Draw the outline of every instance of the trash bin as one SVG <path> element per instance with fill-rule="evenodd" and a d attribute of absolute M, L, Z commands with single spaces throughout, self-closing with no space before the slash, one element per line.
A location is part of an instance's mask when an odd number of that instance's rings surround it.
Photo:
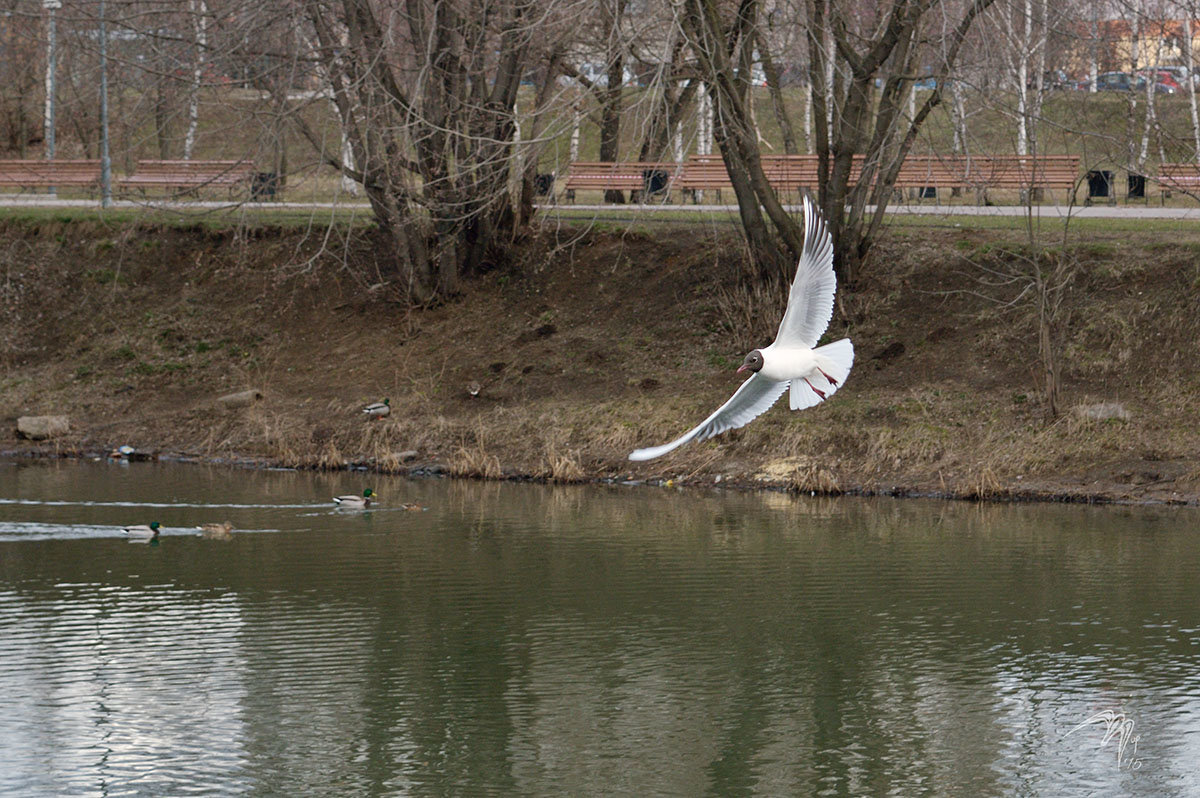
<path fill-rule="evenodd" d="M 1112 196 L 1112 186 L 1114 174 L 1111 170 L 1093 170 L 1088 172 L 1086 176 L 1088 185 L 1088 199 L 1101 198 L 1108 198 Z"/>
<path fill-rule="evenodd" d="M 643 178 L 644 194 L 647 196 L 654 196 L 662 194 L 667 191 L 669 183 L 669 174 L 666 170 L 660 169 L 647 169 L 643 171 Z"/>
<path fill-rule="evenodd" d="M 1127 199 L 1140 199 L 1145 198 L 1146 177 L 1143 175 L 1131 173 L 1127 175 Z"/>
<path fill-rule="evenodd" d="M 535 194 L 542 197 L 551 195 L 553 191 L 555 181 L 555 177 L 554 173 L 537 173 L 534 179 Z"/>
<path fill-rule="evenodd" d="M 278 174 L 274 172 L 257 172 L 252 175 L 251 190 L 251 200 L 260 201 L 274 199 L 276 195 L 278 186 Z"/>

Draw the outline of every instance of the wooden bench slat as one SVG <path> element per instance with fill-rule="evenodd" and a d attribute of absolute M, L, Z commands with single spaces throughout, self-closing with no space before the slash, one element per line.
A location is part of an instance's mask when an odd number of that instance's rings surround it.
<path fill-rule="evenodd" d="M 0 185 L 35 188 L 53 186 L 80 186 L 85 187 L 100 183 L 100 161 L 91 159 L 57 160 L 12 159 L 14 160 L 0 160 Z"/>
<path fill-rule="evenodd" d="M 223 186 L 232 189 L 244 183 L 248 185 L 255 170 L 252 164 L 237 160 L 138 160 L 134 174 L 121 178 L 118 182 L 120 187 L 136 189 L 157 188 L 170 189 L 175 188 L 185 191 L 191 191 L 202 188 Z"/>
<path fill-rule="evenodd" d="M 1080 157 L 1075 155 L 1001 156 L 949 156 L 909 155 L 897 173 L 896 188 L 938 188 L 976 191 L 981 197 L 989 189 L 1047 189 L 1074 192 L 1079 179 Z M 668 188 L 678 188 L 694 194 L 701 191 L 731 189 L 732 184 L 721 155 L 691 155 L 684 163 L 576 162 L 569 165 L 566 182 L 566 189 L 641 190 L 645 187 L 644 171 L 654 169 L 668 172 Z M 819 177 L 819 160 L 817 155 L 765 155 L 761 160 L 764 177 L 778 192 L 789 192 L 816 188 Z M 851 181 L 858 181 L 864 165 L 863 156 L 855 156 L 852 166 Z"/>
<path fill-rule="evenodd" d="M 569 197 L 576 190 L 618 190 L 643 191 L 646 187 L 646 171 L 666 172 L 666 184 L 663 190 L 669 192 L 676 179 L 681 166 L 673 162 L 574 162 L 569 165 L 565 185 Z"/>
<path fill-rule="evenodd" d="M 1186 193 L 1200 186 L 1200 164 L 1189 162 L 1165 162 L 1160 164 L 1158 177 L 1161 191 L 1168 192 L 1172 190 L 1179 190 Z"/>

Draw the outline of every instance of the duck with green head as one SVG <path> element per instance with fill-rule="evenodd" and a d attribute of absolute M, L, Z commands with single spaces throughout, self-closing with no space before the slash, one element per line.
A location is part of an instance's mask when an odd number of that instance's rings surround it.
<path fill-rule="evenodd" d="M 135 525 L 122 528 L 130 542 L 149 543 L 157 543 L 160 536 L 160 523 L 155 521 L 147 525 Z"/>
<path fill-rule="evenodd" d="M 376 495 L 372 489 L 368 488 L 363 491 L 362 496 L 354 495 L 345 495 L 333 497 L 333 501 L 340 507 L 357 508 L 365 508 L 377 500 Z"/>
<path fill-rule="evenodd" d="M 367 415 L 369 420 L 373 420 L 386 417 L 391 413 L 390 403 L 390 399 L 386 398 L 381 402 L 377 402 L 366 405 L 361 412 Z"/>

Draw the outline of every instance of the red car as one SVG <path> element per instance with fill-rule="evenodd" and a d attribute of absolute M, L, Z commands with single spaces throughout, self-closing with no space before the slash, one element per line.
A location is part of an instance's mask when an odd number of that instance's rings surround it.
<path fill-rule="evenodd" d="M 1143 69 L 1136 71 L 1139 78 L 1139 88 L 1145 87 L 1143 80 L 1148 79 L 1153 76 L 1156 81 L 1155 91 L 1158 93 L 1166 93 L 1170 94 L 1182 91 L 1182 88 L 1171 73 L 1164 70 Z"/>

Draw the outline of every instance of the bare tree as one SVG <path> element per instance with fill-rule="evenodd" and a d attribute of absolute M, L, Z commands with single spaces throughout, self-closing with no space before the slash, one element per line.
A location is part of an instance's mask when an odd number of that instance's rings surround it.
<path fill-rule="evenodd" d="M 344 162 L 337 150 L 324 152 L 324 160 L 362 184 L 408 299 L 424 304 L 453 294 L 462 275 L 483 269 L 511 238 L 517 219 L 509 189 L 518 89 L 561 8 L 527 0 L 496 5 L 477 0 L 438 2 L 427 0 L 304 0 L 302 6 L 316 57 L 329 81 L 340 123 L 353 151 L 353 165 Z M 324 146 L 319 133 L 295 117 L 313 146 Z"/>
<path fill-rule="evenodd" d="M 1200 161 L 1200 115 L 1197 108 L 1195 70 L 1196 66 L 1193 48 L 1193 36 L 1192 19 L 1196 12 L 1194 5 L 1190 2 L 1180 7 L 1182 14 L 1182 43 L 1184 58 L 1184 63 L 1187 73 L 1187 82 L 1183 87 L 1187 94 L 1190 114 L 1193 146 L 1193 158 Z"/>
<path fill-rule="evenodd" d="M 994 0 L 968 0 L 963 4 L 933 0 L 898 0 L 886 7 L 872 9 L 843 0 L 813 0 L 808 4 L 807 47 L 812 116 L 829 124 L 815 124 L 815 149 L 820 160 L 819 200 L 831 225 L 842 279 L 853 282 L 882 221 L 900 166 L 929 114 L 938 104 L 971 27 Z M 714 133 L 733 186 L 750 252 L 761 274 L 784 273 L 801 248 L 799 225 L 782 206 L 764 174 L 749 90 L 755 65 L 775 61 L 779 53 L 769 52 L 770 38 L 765 35 L 761 0 L 745 0 L 735 5 L 712 0 L 682 0 L 678 6 L 681 23 L 714 103 Z M 922 58 L 936 63 L 937 87 L 909 114 L 904 113 Z"/>
<path fill-rule="evenodd" d="M 704 78 L 709 85 L 714 108 L 714 137 L 720 149 L 737 199 L 741 221 L 754 262 L 761 274 L 784 274 L 802 249 L 802 232 L 798 223 L 784 209 L 762 170 L 760 152 L 751 112 L 749 91 L 760 6 L 758 0 L 746 0 L 733 10 L 714 0 L 682 0 L 680 18 Z"/>
<path fill-rule="evenodd" d="M 834 62 L 832 130 L 827 134 L 817 125 L 817 150 L 821 158 L 820 200 L 840 255 L 841 278 L 851 283 L 856 278 L 882 222 L 900 168 L 930 113 L 939 105 L 963 46 L 977 21 L 994 0 L 970 0 L 963 5 L 925 0 L 898 0 L 875 14 L 851 14 L 849 7 L 836 0 L 814 0 L 810 6 L 810 73 L 814 88 L 814 114 L 825 116 L 827 58 Z M 916 77 L 916 68 L 923 57 L 932 62 L 935 85 L 910 117 L 903 113 L 904 101 Z M 837 45 L 831 54 L 819 45 L 828 30 Z M 855 171 L 855 155 L 861 156 L 861 168 Z"/>
<path fill-rule="evenodd" d="M 969 259 L 976 288 L 969 292 L 990 302 L 1005 312 L 1025 315 L 1036 328 L 1039 371 L 1033 378 L 1040 386 L 1047 418 L 1051 420 L 1057 418 L 1061 410 L 1063 347 L 1064 334 L 1069 322 L 1069 305 L 1066 301 L 1079 270 L 1079 261 L 1062 246 L 1048 247 L 1031 237 L 1024 250 L 998 249 L 991 252 L 983 259 Z"/>
<path fill-rule="evenodd" d="M 42 49 L 39 45 L 40 19 L 30 4 L 19 0 L 8 0 L 3 4 L 4 26 L 0 30 L 0 106 L 0 138 L 4 148 L 22 158 L 27 157 L 29 144 L 40 142 L 42 135 L 39 109 L 39 69 Z"/>

